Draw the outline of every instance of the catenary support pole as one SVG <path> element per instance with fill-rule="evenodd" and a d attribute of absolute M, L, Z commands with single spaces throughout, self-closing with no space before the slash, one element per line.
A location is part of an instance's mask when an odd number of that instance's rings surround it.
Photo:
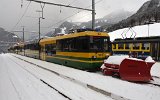
<path fill-rule="evenodd" d="M 95 0 L 92 0 L 92 28 L 94 31 L 95 27 Z"/>

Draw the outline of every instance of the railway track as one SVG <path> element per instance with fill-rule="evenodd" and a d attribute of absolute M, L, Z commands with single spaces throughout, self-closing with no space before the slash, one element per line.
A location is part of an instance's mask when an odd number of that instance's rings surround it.
<path fill-rule="evenodd" d="M 24 70 L 31 74 L 33 76 L 37 79 L 39 80 L 51 88 L 56 91 L 62 96 L 65 98 L 69 99 L 67 100 L 72 100 L 72 99 L 63 93 L 52 86 L 42 79 L 41 79 L 31 72 L 25 68 L 24 67 L 24 66 L 20 64 L 13 60 L 14 59 L 9 58 L 10 60 L 19 66 Z"/>
<path fill-rule="evenodd" d="M 39 65 L 37 65 L 31 62 L 25 60 L 18 57 L 15 57 L 30 64 L 34 65 L 34 66 L 50 72 L 58 76 L 59 77 L 60 77 L 66 80 L 70 80 L 69 81 L 74 83 L 75 84 L 80 85 L 93 91 L 97 93 L 101 93 L 99 94 L 106 96 L 104 97 L 108 97 L 115 100 L 129 100 L 129 99 L 122 97 L 106 91 L 100 89 L 94 86 L 87 84 L 84 83 L 74 79 L 60 74 L 54 71 L 43 67 Z M 42 82 L 47 85 L 51 88 L 58 92 L 60 94 L 64 97 L 70 100 L 72 100 L 72 98 L 71 98 L 67 95 L 63 93 L 64 92 L 57 90 L 59 89 L 55 89 L 57 88 L 53 86 L 49 83 L 44 80 L 39 78 L 31 72 L 24 68 L 23 66 L 24 65 L 21 65 L 12 59 L 10 57 L 10 59 L 22 67 L 23 67 L 23 69 L 30 73 L 31 74 L 35 77 L 37 78 Z"/>
<path fill-rule="evenodd" d="M 160 88 L 160 77 L 155 76 L 151 76 L 153 77 L 153 81 L 152 81 L 147 84 L 150 84 L 154 86 L 156 86 Z"/>

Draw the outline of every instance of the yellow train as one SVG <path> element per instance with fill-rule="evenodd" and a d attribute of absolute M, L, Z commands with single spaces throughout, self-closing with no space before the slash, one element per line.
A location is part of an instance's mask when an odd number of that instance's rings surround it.
<path fill-rule="evenodd" d="M 112 53 L 116 55 L 118 54 L 125 55 L 129 55 L 135 58 L 145 59 L 146 58 L 149 56 L 152 56 L 154 60 L 159 61 L 160 59 L 160 36 L 153 36 L 149 37 L 141 37 L 133 38 L 119 39 L 115 39 L 112 43 Z"/>
<path fill-rule="evenodd" d="M 81 32 L 76 32 L 69 34 L 61 36 L 52 37 L 50 38 L 42 39 L 39 41 L 33 41 L 26 43 L 25 43 L 24 47 L 25 51 L 25 55 L 30 57 L 39 58 L 42 60 L 51 62 L 67 66 L 78 69 L 91 71 L 98 70 L 102 64 L 104 59 L 108 57 L 109 56 L 111 51 L 110 48 L 110 38 L 108 34 L 104 32 L 86 31 L 79 31 Z M 19 54 L 22 54 L 20 51 Z"/>

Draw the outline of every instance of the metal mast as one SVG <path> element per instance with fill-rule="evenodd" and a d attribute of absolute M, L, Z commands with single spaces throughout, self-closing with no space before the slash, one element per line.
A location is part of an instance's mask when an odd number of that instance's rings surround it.
<path fill-rule="evenodd" d="M 92 28 L 94 31 L 95 27 L 95 0 L 92 0 Z"/>
<path fill-rule="evenodd" d="M 22 26 L 23 28 L 23 44 L 25 44 L 24 35 L 24 26 Z M 24 53 L 24 57 L 25 55 L 25 45 L 23 48 L 24 52 L 23 50 Z"/>

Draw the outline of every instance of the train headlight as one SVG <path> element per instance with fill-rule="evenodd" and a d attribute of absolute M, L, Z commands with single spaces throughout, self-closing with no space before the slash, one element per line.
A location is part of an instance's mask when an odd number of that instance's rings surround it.
<path fill-rule="evenodd" d="M 92 59 L 96 59 L 97 57 L 96 56 L 92 56 Z"/>

